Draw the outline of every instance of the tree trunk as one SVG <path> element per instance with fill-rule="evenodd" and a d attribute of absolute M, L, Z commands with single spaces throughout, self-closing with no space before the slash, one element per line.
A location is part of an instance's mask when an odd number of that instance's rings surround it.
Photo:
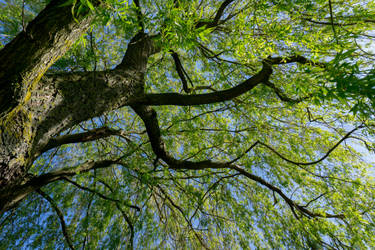
<path fill-rule="evenodd" d="M 0 210 L 4 211 L 14 206 L 29 193 L 35 190 L 35 181 L 43 181 L 40 179 L 31 180 L 27 175 L 28 170 L 34 161 L 43 151 L 48 142 L 62 131 L 90 118 L 99 116 L 106 112 L 113 110 L 128 104 L 130 100 L 143 96 L 144 76 L 148 58 L 151 54 L 156 52 L 151 38 L 141 32 L 132 39 L 122 62 L 116 69 L 106 71 L 92 72 L 63 73 L 46 75 L 28 92 L 30 96 L 3 117 L 1 124 L 0 151 L 0 191 L 1 195 Z"/>
<path fill-rule="evenodd" d="M 66 0 L 52 0 L 40 14 L 32 21 L 28 25 L 25 31 L 20 32 L 17 36 L 0 51 L 0 116 L 4 115 L 23 101 L 27 102 L 32 90 L 50 66 L 67 51 L 74 42 L 78 38 L 88 29 L 93 18 L 93 15 L 88 15 L 87 11 L 76 17 L 72 17 L 72 6 L 61 6 Z"/>
<path fill-rule="evenodd" d="M 0 188 L 12 182 L 19 183 L 34 159 L 31 157 L 31 149 L 30 145 L 33 144 L 35 136 L 38 132 L 35 126 L 36 120 L 43 119 L 35 113 L 32 107 L 33 103 L 37 102 L 42 103 L 47 106 L 46 100 L 35 100 L 43 96 L 36 93 L 35 89 L 41 89 L 39 81 L 50 66 L 69 49 L 76 39 L 86 31 L 90 24 L 93 17 L 83 13 L 75 19 L 72 15 L 72 6 L 60 6 L 66 1 L 62 0 L 52 0 L 28 26 L 25 31 L 23 31 L 0 51 Z M 38 107 L 43 110 L 43 115 L 47 111 L 46 107 Z"/>

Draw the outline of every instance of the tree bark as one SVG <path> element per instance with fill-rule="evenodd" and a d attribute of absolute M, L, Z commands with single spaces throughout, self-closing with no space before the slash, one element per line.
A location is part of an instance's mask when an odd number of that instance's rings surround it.
<path fill-rule="evenodd" d="M 31 146 L 37 133 L 36 120 L 40 119 L 39 114 L 48 114 L 47 100 L 52 101 L 52 97 L 43 96 L 54 91 L 52 86 L 46 86 L 46 81 L 39 82 L 48 68 L 69 49 L 76 39 L 84 33 L 90 25 L 93 18 L 87 11 L 76 17 L 72 17 L 72 6 L 60 6 L 66 1 L 62 0 L 52 0 L 27 27 L 25 31 L 20 33 L 0 51 L 0 188 L 16 180 L 21 180 L 32 162 L 31 151 Z M 44 104 L 36 110 L 33 105 Z M 43 93 L 39 93 L 35 90 L 42 90 L 44 88 Z"/>
<path fill-rule="evenodd" d="M 35 181 L 45 182 L 40 179 L 34 179 L 31 183 L 27 173 L 33 162 L 44 151 L 46 146 L 54 136 L 65 130 L 90 118 L 99 116 L 106 112 L 113 110 L 128 104 L 130 100 L 143 95 L 144 78 L 148 57 L 156 52 L 151 37 L 142 33 L 136 35 L 130 42 L 122 63 L 112 70 L 95 72 L 87 72 L 65 73 L 46 75 L 39 81 L 31 91 L 27 102 L 23 102 L 6 115 L 1 123 L 0 152 L 0 161 L 1 165 L 0 172 L 0 209 L 4 211 L 12 207 L 29 193 L 35 190 Z"/>
<path fill-rule="evenodd" d="M 26 32 L 22 32 L 0 51 L 0 114 L 0 192 L 13 186 L 22 184 L 24 178 L 32 163 L 49 140 L 63 130 L 90 118 L 97 116 L 126 104 L 130 96 L 143 92 L 143 77 L 148 56 L 152 52 L 149 41 L 144 34 L 137 35 L 135 40 L 129 45 L 129 49 L 118 69 L 107 71 L 91 73 L 78 73 L 47 75 L 42 78 L 47 69 L 61 56 L 67 51 L 77 38 L 85 32 L 91 23 L 92 17 L 83 14 L 75 19 L 72 15 L 71 6 L 60 7 L 66 1 L 54 0 L 27 26 Z"/>
<path fill-rule="evenodd" d="M 93 15 L 89 15 L 87 11 L 81 13 L 77 16 L 73 18 L 72 11 L 72 5 L 62 6 L 66 1 L 64 0 L 52 0 L 39 14 L 34 20 L 29 23 L 25 31 L 20 32 L 17 36 L 0 51 L 0 115 L 2 116 L 18 105 L 21 101 L 27 101 L 31 92 L 49 67 L 69 49 L 76 39 L 80 37 L 88 28 L 93 19 Z"/>

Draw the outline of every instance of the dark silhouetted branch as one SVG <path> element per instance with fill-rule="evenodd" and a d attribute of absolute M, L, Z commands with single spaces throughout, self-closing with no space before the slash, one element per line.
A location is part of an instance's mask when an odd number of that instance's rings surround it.
<path fill-rule="evenodd" d="M 310 217 L 337 218 L 344 218 L 343 214 L 337 214 L 339 215 L 324 213 L 326 214 L 315 213 L 296 203 L 288 197 L 277 187 L 269 183 L 260 177 L 248 172 L 240 166 L 227 162 L 215 162 L 210 160 L 195 162 L 187 160 L 179 160 L 170 155 L 165 149 L 165 145 L 162 139 L 156 113 L 151 107 L 139 105 L 137 106 L 131 106 L 144 122 L 146 129 L 153 151 L 157 156 L 168 164 L 170 168 L 179 170 L 184 169 L 196 170 L 205 169 L 231 169 L 254 181 L 280 195 L 290 207 L 294 215 L 299 218 L 295 211 L 295 210 L 300 211 L 302 215 Z M 254 143 L 248 150 L 250 150 L 255 147 L 258 143 Z M 261 144 L 259 141 L 258 144 Z"/>
<path fill-rule="evenodd" d="M 234 1 L 235 0 L 225 0 L 220 6 L 217 11 L 215 16 L 213 20 L 209 21 L 201 21 L 196 24 L 196 27 L 199 28 L 205 26 L 207 27 L 205 28 L 212 28 L 217 26 L 220 24 L 220 20 L 221 18 L 224 14 L 224 12 L 228 5 Z"/>
<path fill-rule="evenodd" d="M 251 90 L 259 84 L 267 82 L 272 72 L 272 65 L 294 63 L 309 64 L 321 67 L 325 67 L 325 64 L 321 63 L 316 63 L 309 60 L 302 56 L 292 56 L 288 57 L 270 57 L 262 61 L 263 67 L 258 73 L 234 87 L 229 89 L 204 94 L 184 95 L 186 94 L 170 93 L 146 94 L 142 97 L 136 98 L 130 101 L 130 105 L 134 106 L 139 104 L 156 106 L 161 105 L 177 105 L 181 106 L 209 104 L 231 100 Z"/>
<path fill-rule="evenodd" d="M 331 148 L 327 151 L 325 155 L 318 159 L 314 161 L 310 162 L 299 162 L 291 160 L 287 158 L 270 146 L 262 142 L 257 142 L 261 145 L 262 145 L 270 150 L 282 159 L 292 164 L 297 165 L 313 165 L 318 163 L 322 161 L 328 157 L 339 145 L 349 137 L 352 133 L 361 128 L 363 128 L 363 126 L 362 125 L 355 128 L 350 131 L 344 136 Z"/>
<path fill-rule="evenodd" d="M 40 154 L 45 152 L 53 148 L 67 144 L 74 143 L 80 143 L 92 141 L 99 139 L 104 138 L 115 135 L 119 136 L 124 137 L 124 132 L 120 130 L 115 129 L 106 127 L 100 127 L 102 128 L 93 129 L 86 132 L 79 133 L 75 134 L 69 134 L 60 136 L 50 139 L 48 143 L 43 147 L 39 153 Z"/>
<path fill-rule="evenodd" d="M 51 204 L 52 207 L 55 211 L 59 218 L 63 234 L 66 241 L 70 249 L 74 250 L 75 249 L 73 245 L 72 241 L 69 235 L 66 224 L 63 214 L 59 208 L 54 200 L 47 194 L 40 189 L 38 189 L 37 192 L 38 193 Z"/>
<path fill-rule="evenodd" d="M 171 54 L 175 64 L 176 70 L 181 80 L 183 86 L 183 90 L 187 93 L 190 93 L 191 91 L 191 90 L 188 86 L 188 84 L 186 79 L 187 77 L 191 85 L 193 85 L 191 80 L 190 78 L 184 69 L 184 68 L 178 55 L 176 52 L 172 51 L 172 54 Z"/>

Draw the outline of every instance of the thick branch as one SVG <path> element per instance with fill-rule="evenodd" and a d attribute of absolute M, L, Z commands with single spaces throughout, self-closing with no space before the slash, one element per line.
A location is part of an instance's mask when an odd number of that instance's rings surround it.
<path fill-rule="evenodd" d="M 26 31 L 23 31 L 0 51 L 0 113 L 1 115 L 13 108 L 25 97 L 27 102 L 28 93 L 33 89 L 39 80 L 50 66 L 69 49 L 72 44 L 87 30 L 93 18 L 87 11 L 75 17 L 72 16 L 72 5 L 62 6 L 67 0 L 52 0 L 43 11 L 42 10 L 36 18 L 28 24 Z M 96 5 L 99 1 L 91 1 Z"/>
<path fill-rule="evenodd" d="M 317 62 L 312 61 L 303 56 L 299 55 L 293 55 L 295 56 L 283 57 L 269 57 L 264 61 L 272 65 L 284 64 L 293 63 L 308 64 L 319 67 L 323 68 L 327 67 L 325 63 Z"/>
<path fill-rule="evenodd" d="M 127 49 L 122 61 L 115 69 L 133 69 L 141 73 L 145 73 L 148 59 L 152 54 L 159 52 L 161 48 L 153 41 L 159 37 L 160 37 L 160 34 L 152 36 L 150 36 L 142 31 L 140 31 L 131 39 L 128 45 L 128 49 Z"/>
<path fill-rule="evenodd" d="M 224 11 L 230 3 L 231 3 L 235 0 L 225 0 L 220 6 L 215 16 L 214 21 L 217 24 L 223 15 L 224 13 Z"/>
<path fill-rule="evenodd" d="M 43 174 L 39 176 L 29 178 L 25 183 L 15 186 L 11 186 L 4 190 L 3 189 L 0 195 L 0 214 L 14 207 L 19 202 L 25 198 L 29 194 L 52 182 L 64 179 L 64 178 L 74 176 L 78 174 L 87 172 L 91 170 L 105 168 L 117 163 L 117 161 L 109 160 L 104 160 L 102 161 L 87 161 L 86 163 L 73 167 L 64 168 L 59 170 L 53 171 L 49 173 Z"/>
<path fill-rule="evenodd" d="M 100 127 L 102 128 L 93 129 L 86 132 L 75 134 L 69 134 L 60 136 L 50 139 L 48 143 L 43 147 L 39 153 L 40 154 L 41 154 L 53 148 L 72 143 L 80 143 L 92 141 L 99 139 L 104 138 L 115 135 L 124 136 L 124 132 L 122 131 L 107 127 Z"/>
<path fill-rule="evenodd" d="M 325 64 L 313 62 L 302 56 L 281 57 L 270 57 L 262 61 L 263 67 L 257 74 L 234 87 L 229 89 L 214 92 L 205 94 L 187 95 L 175 93 L 146 94 L 142 97 L 136 98 L 130 101 L 131 105 L 139 104 L 148 105 L 177 105 L 181 106 L 198 105 L 208 104 L 227 101 L 237 97 L 251 90 L 259 84 L 268 82 L 269 77 L 272 73 L 272 65 L 276 65 L 292 63 L 309 64 L 321 67 L 325 67 Z"/>
<path fill-rule="evenodd" d="M 172 52 L 172 57 L 174 61 L 176 69 L 177 72 L 181 80 L 183 86 L 183 90 L 187 93 L 191 92 L 191 89 L 189 89 L 188 84 L 186 78 L 187 77 L 189 79 L 190 83 L 192 83 L 191 80 L 184 69 L 179 57 L 177 53 L 173 51 Z M 186 75 L 186 77 L 184 76 Z"/>
<path fill-rule="evenodd" d="M 236 86 L 232 88 L 211 93 L 203 94 L 190 95 L 186 95 L 175 93 L 148 94 L 145 94 L 143 97 L 137 98 L 129 102 L 132 104 L 160 105 L 178 105 L 183 106 L 208 104 L 227 101 L 239 96 L 249 91 L 259 84 L 259 83 L 267 81 L 272 72 L 272 70 L 270 66 L 264 63 L 261 71 L 252 77 L 248 79 Z"/>
<path fill-rule="evenodd" d="M 143 95 L 144 74 L 149 56 L 156 51 L 154 45 L 153 38 L 141 33 L 136 36 L 129 45 L 122 64 L 116 69 L 96 72 L 84 72 L 49 74 L 42 78 L 31 93 L 29 100 L 0 122 L 0 175 L 0 189 L 5 186 L 19 184 L 25 176 L 34 159 L 44 150 L 50 147 L 44 148 L 50 139 L 62 131 L 90 118 L 99 116 L 106 112 L 116 109 L 128 104 L 130 98 Z"/>
<path fill-rule="evenodd" d="M 220 20 L 223 15 L 225 10 L 229 4 L 233 2 L 235 0 L 225 0 L 220 6 L 218 9 L 214 18 L 212 21 L 201 21 L 196 24 L 197 29 L 198 28 L 204 26 L 206 26 L 206 28 L 211 28 L 217 26 L 219 23 L 220 25 Z"/>
<path fill-rule="evenodd" d="M 239 166 L 231 163 L 232 162 L 215 162 L 208 160 L 206 161 L 194 162 L 186 160 L 179 160 L 170 155 L 165 149 L 164 143 L 161 136 L 156 113 L 150 106 L 132 106 L 136 113 L 140 116 L 144 123 L 154 152 L 157 156 L 168 164 L 172 169 L 189 169 L 193 170 L 206 169 L 231 169 L 240 173 L 244 176 L 279 194 L 291 208 L 296 217 L 298 218 L 293 209 L 299 210 L 304 215 L 310 217 L 339 218 L 343 218 L 343 215 L 325 214 L 315 213 L 307 209 L 303 206 L 299 205 L 289 198 L 277 187 L 269 183 L 260 177 L 252 174 Z M 253 144 L 252 148 L 257 144 Z"/>

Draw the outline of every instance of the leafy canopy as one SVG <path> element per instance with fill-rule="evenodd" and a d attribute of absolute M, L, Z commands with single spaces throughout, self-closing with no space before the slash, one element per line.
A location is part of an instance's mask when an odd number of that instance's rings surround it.
<path fill-rule="evenodd" d="M 314 1 L 295 0 L 265 1 L 182 1 L 168 0 L 146 1 L 129 1 L 106 0 L 97 8 L 88 0 L 68 2 L 77 6 L 71 10 L 76 14 L 86 7 L 97 17 L 89 32 L 81 38 L 67 54 L 52 66 L 49 72 L 99 71 L 113 68 L 120 62 L 132 37 L 142 29 L 149 34 L 158 36 L 157 43 L 162 49 L 149 59 L 145 79 L 145 93 L 183 92 L 182 79 L 176 68 L 175 52 L 183 68 L 187 95 L 212 92 L 232 88 L 260 71 L 264 62 L 273 58 L 284 58 L 272 67 L 273 72 L 268 80 L 242 95 L 229 101 L 197 106 L 154 106 L 166 150 L 177 160 L 228 162 L 267 182 L 269 186 L 233 168 L 174 169 L 154 154 L 143 121 L 131 108 L 125 107 L 92 119 L 72 128 L 63 134 L 76 134 L 104 127 L 119 131 L 116 135 L 82 143 L 67 144 L 47 152 L 37 159 L 30 173 L 37 175 L 82 164 L 88 160 L 122 159 L 111 167 L 78 174 L 69 179 L 52 183 L 42 189 L 42 196 L 36 193 L 30 196 L 16 209 L 5 214 L 1 219 L 0 248 L 61 248 L 69 246 L 68 241 L 75 247 L 114 249 L 133 246 L 140 249 L 179 248 L 199 249 L 205 247 L 213 249 L 244 248 L 354 248 L 358 249 L 375 248 L 374 225 L 374 131 L 375 85 L 374 50 L 375 2 L 359 0 L 335 1 L 320 0 Z M 4 47 L 43 6 L 40 1 L 26 1 L 24 8 L 21 0 L 1 2 L 1 42 Z M 305 59 L 288 63 L 292 57 Z M 220 17 L 217 12 L 227 3 Z M 62 233 L 62 221 L 67 225 Z"/>

